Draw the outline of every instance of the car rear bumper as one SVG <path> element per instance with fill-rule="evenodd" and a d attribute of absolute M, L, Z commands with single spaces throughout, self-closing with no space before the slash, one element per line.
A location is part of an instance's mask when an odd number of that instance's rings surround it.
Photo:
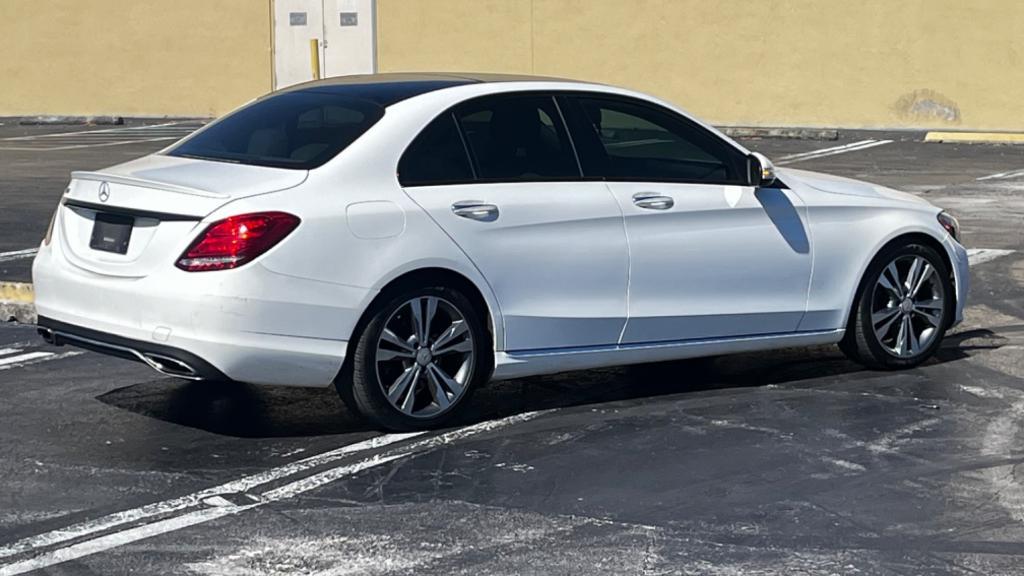
<path fill-rule="evenodd" d="M 40 335 L 49 343 L 60 346 L 67 344 L 106 354 L 144 363 L 166 375 L 192 380 L 229 381 L 228 377 L 207 361 L 189 352 L 175 348 L 117 336 L 39 316 L 37 322 Z"/>
<path fill-rule="evenodd" d="M 190 379 L 223 379 L 258 384 L 321 387 L 330 385 L 339 373 L 346 353 L 348 337 L 364 302 L 371 297 L 367 290 L 315 282 L 274 274 L 256 263 L 230 272 L 188 273 L 173 268 L 142 278 L 122 278 L 99 275 L 76 267 L 63 258 L 53 244 L 40 250 L 32 269 L 39 326 L 50 331 L 61 342 L 143 362 L 165 374 Z"/>

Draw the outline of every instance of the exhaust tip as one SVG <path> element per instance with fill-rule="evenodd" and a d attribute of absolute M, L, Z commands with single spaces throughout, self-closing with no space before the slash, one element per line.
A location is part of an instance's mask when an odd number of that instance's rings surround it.
<path fill-rule="evenodd" d="M 62 345 L 58 341 L 54 333 L 51 329 L 42 327 L 37 329 L 37 333 L 41 336 L 46 343 L 53 345 Z"/>
<path fill-rule="evenodd" d="M 143 353 L 142 355 L 150 365 L 154 369 L 166 375 L 184 377 L 196 377 L 197 373 L 191 366 L 184 362 L 174 358 L 158 354 L 148 353 Z"/>

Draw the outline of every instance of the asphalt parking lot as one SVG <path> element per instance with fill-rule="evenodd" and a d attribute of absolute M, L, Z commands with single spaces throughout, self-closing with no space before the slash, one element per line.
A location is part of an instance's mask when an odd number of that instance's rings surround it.
<path fill-rule="evenodd" d="M 622 368 L 493 383 L 475 397 L 470 417 L 455 428 L 416 435 L 382 434 L 349 415 L 333 391 L 188 383 L 161 377 L 142 365 L 42 343 L 30 326 L 0 325 L 0 576 L 37 570 L 46 574 L 658 574 L 1021 574 L 1024 565 L 1024 448 L 1024 147 L 925 143 L 921 132 L 843 132 L 838 140 L 749 140 L 744 143 L 784 165 L 861 178 L 921 195 L 959 216 L 973 261 L 972 295 L 965 322 L 949 335 L 937 358 L 918 369 L 893 373 L 866 372 L 832 348 L 780 351 L 648 367 Z M 97 169 L 159 149 L 199 124 L 188 121 L 166 121 L 113 129 L 0 125 L 0 280 L 28 282 L 31 257 L 72 170 Z"/>

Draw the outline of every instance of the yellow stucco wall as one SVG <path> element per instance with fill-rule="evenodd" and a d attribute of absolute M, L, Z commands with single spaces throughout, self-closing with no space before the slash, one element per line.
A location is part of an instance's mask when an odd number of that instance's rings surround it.
<path fill-rule="evenodd" d="M 0 0 L 0 115 L 63 114 L 75 115 L 116 114 L 132 116 L 207 116 L 219 114 L 272 89 L 270 0 Z"/>
<path fill-rule="evenodd" d="M 867 127 L 935 127 L 1000 130 L 1024 130 L 1024 4 L 1022 0 L 652 0 L 377 0 L 378 66 L 381 71 L 446 70 L 520 72 L 594 80 L 641 89 L 673 101 L 717 124 Z M 0 0 L 0 115 L 93 114 L 200 116 L 218 115 L 272 88 L 271 0 Z"/>
<path fill-rule="evenodd" d="M 672 101 L 716 124 L 868 127 L 950 127 L 970 129 L 1024 130 L 1024 1 L 1018 0 L 755 0 L 378 0 L 378 63 L 380 71 L 433 70 L 502 71 L 561 76 L 612 83 L 643 90 Z"/>

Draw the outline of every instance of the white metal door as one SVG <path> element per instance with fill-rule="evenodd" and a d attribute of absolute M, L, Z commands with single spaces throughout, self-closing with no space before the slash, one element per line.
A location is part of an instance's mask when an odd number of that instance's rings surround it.
<path fill-rule="evenodd" d="M 785 333 L 795 331 L 805 312 L 811 268 L 811 258 L 805 208 L 801 200 L 789 190 L 706 184 L 644 183 L 608 183 L 618 201 L 624 215 L 630 251 L 629 318 L 621 342 L 632 343 Z"/>
<path fill-rule="evenodd" d="M 550 182 L 542 183 L 473 184 L 406 188 L 406 192 L 453 238 L 483 274 L 496 295 L 504 319 L 506 351 L 518 351 L 616 344 L 625 322 L 628 252 L 620 210 L 602 182 Z"/>
<path fill-rule="evenodd" d="M 374 0 L 274 0 L 274 88 L 278 89 L 320 77 L 327 77 L 351 74 L 372 73 L 375 68 L 375 23 Z"/>
<path fill-rule="evenodd" d="M 311 51 L 311 41 L 317 41 L 319 53 L 324 29 L 322 0 L 275 0 L 274 5 L 274 88 L 277 89 L 313 79 L 315 67 Z M 322 54 L 317 53 L 317 60 L 323 62 Z"/>
<path fill-rule="evenodd" d="M 357 74 L 367 74 L 375 72 L 375 17 L 373 0 L 323 0 L 324 43 L 323 50 L 324 77 Z"/>

